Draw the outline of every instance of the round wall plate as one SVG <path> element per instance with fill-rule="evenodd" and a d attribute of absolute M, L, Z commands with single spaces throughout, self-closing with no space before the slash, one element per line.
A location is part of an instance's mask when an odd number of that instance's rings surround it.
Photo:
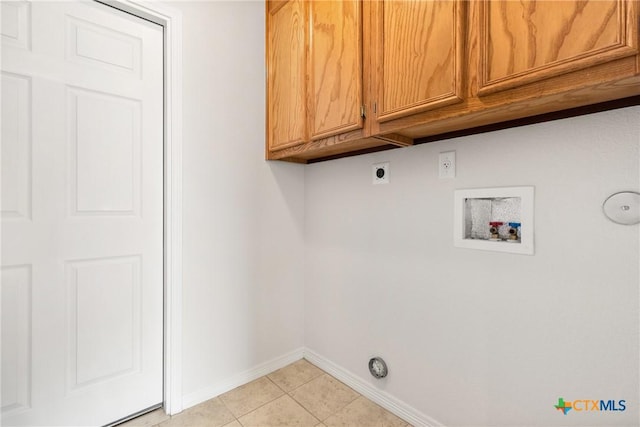
<path fill-rule="evenodd" d="M 375 378 L 379 379 L 383 378 L 387 376 L 388 372 L 386 364 L 383 359 L 378 357 L 375 357 L 369 360 L 369 371 Z"/>
<path fill-rule="evenodd" d="M 604 201 L 603 206 L 604 214 L 613 222 L 624 225 L 632 225 L 640 223 L 640 193 L 634 192 L 620 192 L 612 195 Z"/>

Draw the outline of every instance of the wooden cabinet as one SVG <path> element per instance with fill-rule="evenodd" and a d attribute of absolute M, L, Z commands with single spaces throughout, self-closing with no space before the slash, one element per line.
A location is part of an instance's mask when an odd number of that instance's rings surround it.
<path fill-rule="evenodd" d="M 608 1 L 529 1 L 517 1 L 481 2 L 479 6 L 478 25 L 479 31 L 479 95 L 486 94 L 508 89 L 637 54 L 637 15 L 633 12 L 634 4 L 622 0 Z"/>
<path fill-rule="evenodd" d="M 372 144 L 363 140 L 367 134 L 364 128 L 364 94 L 363 77 L 367 72 L 363 58 L 363 27 L 362 2 L 358 0 L 325 1 L 321 0 L 312 1 L 289 0 L 281 2 L 267 1 L 267 48 L 267 158 L 303 161 L 323 155 L 330 155 L 348 150 L 355 150 L 386 143 L 377 141 Z"/>
<path fill-rule="evenodd" d="M 361 3 L 357 0 L 346 0 L 344 1 L 314 1 L 309 3 L 310 11 L 308 68 L 309 72 L 309 123 L 311 131 L 310 139 L 315 140 L 363 128 L 362 107 L 363 103 L 362 68 L 362 22 Z"/>
<path fill-rule="evenodd" d="M 374 45 L 372 57 L 375 62 L 374 71 L 370 77 L 375 80 L 372 100 L 375 104 L 375 118 L 381 122 L 460 102 L 463 98 L 462 86 L 464 51 L 464 1 L 428 1 L 414 0 L 408 1 L 385 0 L 372 3 L 373 31 Z"/>
<path fill-rule="evenodd" d="M 640 95 L 640 58 L 638 47 L 639 3 L 633 0 L 518 0 L 447 0 L 295 1 L 267 3 L 268 119 L 268 158 L 303 162 L 421 142 L 421 138 L 633 96 Z M 298 14 L 304 15 L 302 28 L 297 25 Z M 288 65 L 289 71 L 277 72 Z M 300 49 L 301 41 L 307 49 Z"/>
<path fill-rule="evenodd" d="M 269 2 L 270 7 L 267 11 L 269 24 L 267 35 L 267 86 L 269 95 L 267 105 L 267 137 L 268 151 L 277 150 L 304 143 L 308 139 L 306 96 L 306 12 L 308 4 L 301 0 L 291 0 L 280 2 Z"/>
<path fill-rule="evenodd" d="M 431 110 L 380 122 L 376 130 L 377 135 L 392 133 L 417 140 L 441 134 L 484 126 L 633 96 L 640 95 L 640 56 L 638 52 L 638 26 L 640 18 L 637 0 L 597 0 L 581 1 L 525 0 L 516 2 L 507 0 L 479 0 L 464 3 L 464 25 L 461 30 L 465 43 L 462 76 L 461 102 L 441 106 Z"/>

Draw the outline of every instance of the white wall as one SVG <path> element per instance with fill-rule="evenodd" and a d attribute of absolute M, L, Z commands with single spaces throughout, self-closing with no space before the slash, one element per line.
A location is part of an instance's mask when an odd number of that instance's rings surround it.
<path fill-rule="evenodd" d="M 305 346 L 447 426 L 533 426 L 586 425 L 628 426 L 639 425 L 639 226 L 620 226 L 607 221 L 602 212 L 601 203 L 614 192 L 639 189 L 640 107 L 635 107 L 311 165 L 305 168 Z M 535 256 L 478 251 L 453 247 L 453 189 L 516 185 L 535 185 Z M 620 413 L 569 413 L 566 417 L 552 407 L 560 396 L 568 401 L 580 399 L 627 399 L 627 411 Z M 437 180 L 437 153 L 449 150 L 457 151 L 457 177 L 452 180 Z M 386 358 L 391 375 L 381 382 L 370 378 L 366 363 L 373 354 Z M 390 185 L 371 185 L 371 164 L 389 160 Z"/>
<path fill-rule="evenodd" d="M 261 364 L 300 348 L 303 344 L 303 252 L 304 178 L 303 165 L 264 162 L 265 121 L 264 2 L 170 2 L 183 13 L 184 147 L 183 207 L 184 211 L 183 368 L 183 390 L 187 404 L 206 397 L 220 385 Z"/>
<path fill-rule="evenodd" d="M 640 111 L 638 107 L 306 166 L 264 161 L 264 6 L 262 2 L 176 2 L 184 18 L 184 395 L 191 402 L 246 371 L 304 345 L 369 382 L 366 363 L 371 354 L 384 356 L 392 372 L 384 382 L 370 382 L 448 426 L 638 425 L 638 285 L 639 249 L 638 228 L 610 224 L 601 213 L 601 202 L 613 192 L 638 189 L 638 146 Z M 529 185 L 536 186 L 536 256 L 522 256 L 460 249 L 452 247 L 452 197 L 454 188 Z M 552 408 L 557 399 L 627 399 L 627 412 L 563 415 Z M 457 150 L 458 178 L 439 182 L 435 169 L 438 152 Z M 391 185 L 371 186 L 371 163 L 391 160 Z"/>

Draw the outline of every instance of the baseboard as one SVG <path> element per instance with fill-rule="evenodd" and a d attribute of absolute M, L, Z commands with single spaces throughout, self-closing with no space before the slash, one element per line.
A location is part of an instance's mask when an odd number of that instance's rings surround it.
<path fill-rule="evenodd" d="M 400 417 L 414 426 L 435 427 L 444 427 L 443 424 L 424 414 L 407 404 L 392 396 L 388 393 L 378 389 L 335 363 L 307 348 L 304 348 L 304 358 L 321 369 L 338 379 L 362 395 L 394 414 Z"/>
<path fill-rule="evenodd" d="M 260 364 L 253 368 L 230 377 L 220 382 L 192 393 L 183 396 L 183 410 L 218 396 L 224 393 L 261 377 L 303 358 L 304 352 L 304 348 L 300 348 L 281 356 Z"/>
<path fill-rule="evenodd" d="M 326 358 L 307 348 L 300 348 L 293 351 L 258 365 L 253 368 L 235 375 L 215 384 L 184 396 L 182 404 L 184 410 L 229 391 L 277 370 L 304 357 L 308 361 L 341 381 L 365 397 L 417 427 L 444 427 L 444 425 L 384 391 L 377 389 L 362 379 Z"/>

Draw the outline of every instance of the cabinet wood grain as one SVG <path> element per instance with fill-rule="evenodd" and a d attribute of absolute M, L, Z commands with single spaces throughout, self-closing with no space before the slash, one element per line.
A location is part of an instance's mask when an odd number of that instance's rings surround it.
<path fill-rule="evenodd" d="M 479 94 L 484 94 L 519 86 L 535 81 L 637 54 L 637 24 L 632 21 L 638 17 L 634 12 L 635 3 L 621 0 L 577 1 L 522 0 L 518 1 L 482 1 L 479 14 L 480 42 L 479 74 L 480 78 Z"/>
<path fill-rule="evenodd" d="M 266 48 L 268 97 L 267 106 L 267 137 L 269 150 L 276 150 L 304 143 L 307 138 L 306 77 L 306 51 L 305 28 L 306 22 L 305 13 L 308 6 L 306 2 L 299 0 L 291 0 L 277 3 L 270 3 L 267 12 L 267 44 Z"/>
<path fill-rule="evenodd" d="M 640 95 L 640 55 L 639 50 L 640 0 L 268 0 L 266 4 L 267 32 L 267 159 L 306 162 L 413 144 L 417 139 L 483 126 Z"/>
<path fill-rule="evenodd" d="M 309 108 L 309 120 L 312 140 L 362 128 L 363 122 L 361 111 L 363 91 L 362 84 L 362 19 L 361 2 L 357 0 L 346 0 L 342 1 L 310 1 L 309 71 L 310 75 L 309 93 L 311 97 Z"/>
<path fill-rule="evenodd" d="M 418 0 L 402 1 L 376 1 L 374 15 L 376 31 L 376 40 L 375 55 L 377 75 L 376 92 L 373 99 L 377 106 L 377 120 L 381 122 L 462 101 L 462 64 L 464 44 L 464 1 L 422 1 Z"/>

